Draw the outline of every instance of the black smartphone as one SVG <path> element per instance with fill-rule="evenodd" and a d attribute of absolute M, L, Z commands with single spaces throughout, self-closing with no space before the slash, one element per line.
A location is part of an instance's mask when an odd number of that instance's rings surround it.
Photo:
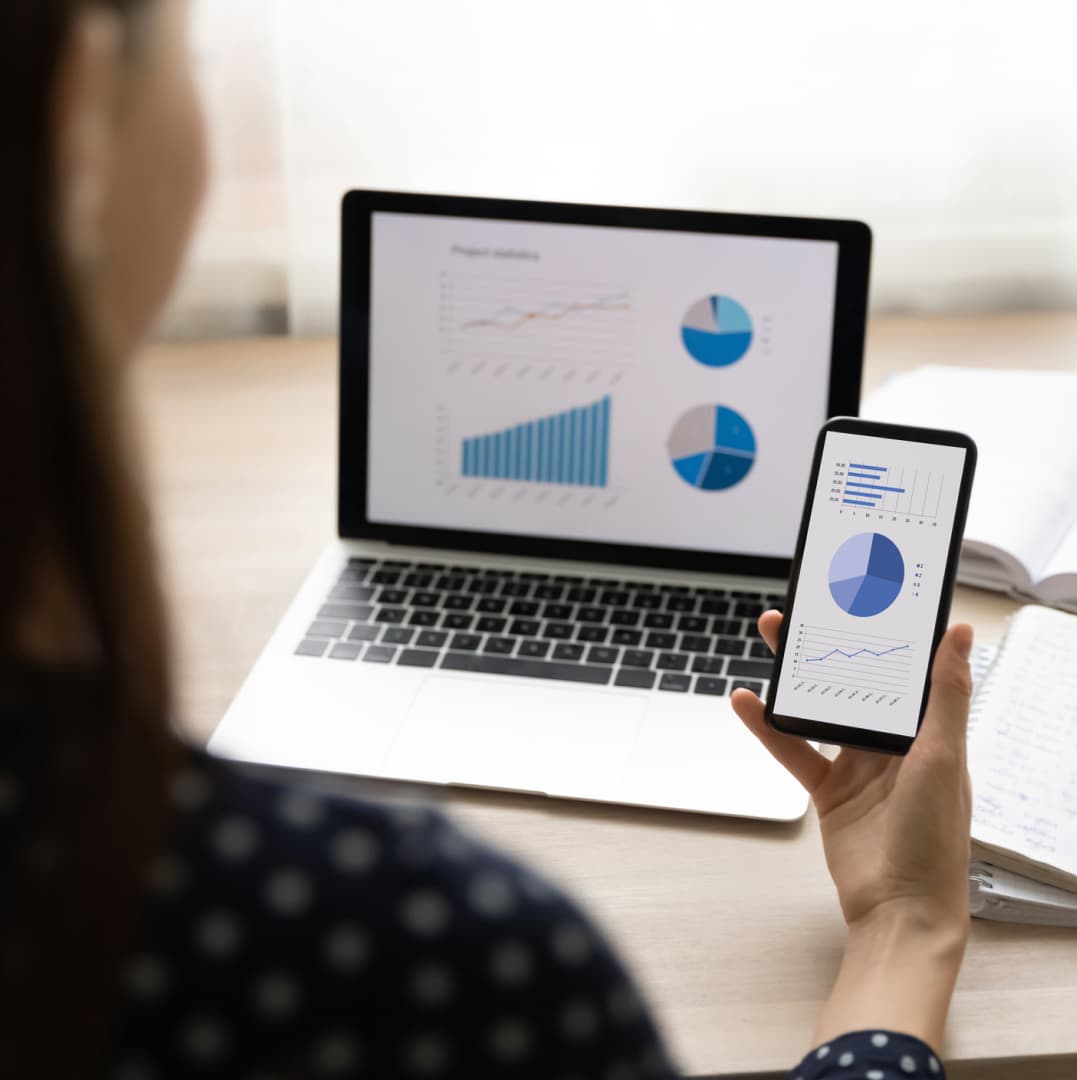
<path fill-rule="evenodd" d="M 824 426 L 818 437 L 765 713 L 767 722 L 777 730 L 819 741 L 900 754 L 909 750 L 926 710 L 932 658 L 946 629 L 977 456 L 976 446 L 968 436 L 954 432 L 878 423 L 852 418 L 834 418 Z"/>

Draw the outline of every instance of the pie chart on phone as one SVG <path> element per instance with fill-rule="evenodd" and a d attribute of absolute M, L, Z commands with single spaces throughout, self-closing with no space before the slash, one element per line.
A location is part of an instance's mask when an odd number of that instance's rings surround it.
<path fill-rule="evenodd" d="M 888 609 L 899 596 L 904 580 L 904 560 L 896 544 L 882 533 L 866 532 L 849 537 L 835 552 L 829 568 L 829 586 L 832 597 L 841 609 L 853 616 L 863 618 L 875 616 Z"/>

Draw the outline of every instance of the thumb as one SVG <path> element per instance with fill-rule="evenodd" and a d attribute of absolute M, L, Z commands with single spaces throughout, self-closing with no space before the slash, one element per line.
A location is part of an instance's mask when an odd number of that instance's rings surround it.
<path fill-rule="evenodd" d="M 951 745 L 963 754 L 966 743 L 969 706 L 972 693 L 972 680 L 969 662 L 973 641 L 973 629 L 967 624 L 957 624 L 949 629 L 939 644 L 932 668 L 930 692 L 922 732 L 931 741 L 937 740 Z"/>

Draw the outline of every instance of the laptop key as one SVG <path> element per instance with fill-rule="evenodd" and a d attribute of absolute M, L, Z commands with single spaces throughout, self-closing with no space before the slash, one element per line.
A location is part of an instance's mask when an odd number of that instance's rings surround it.
<path fill-rule="evenodd" d="M 612 665 L 617 663 L 620 650 L 616 648 L 612 648 L 604 646 L 592 646 L 587 655 L 587 663 L 604 664 Z"/>
<path fill-rule="evenodd" d="M 504 597 L 519 598 L 524 598 L 528 597 L 531 591 L 532 587 L 530 583 L 525 581 L 507 581 L 500 587 L 500 595 Z"/>
<path fill-rule="evenodd" d="M 367 647 L 366 651 L 362 658 L 364 662 L 379 663 L 383 663 L 387 664 L 392 662 L 396 656 L 398 650 L 394 647 L 378 645 L 372 645 Z"/>
<path fill-rule="evenodd" d="M 407 600 L 408 594 L 408 590 L 395 588 L 381 588 L 374 602 L 380 605 L 387 605 L 396 606 L 404 604 Z"/>
<path fill-rule="evenodd" d="M 742 601 L 736 604 L 734 608 L 734 615 L 740 617 L 755 619 L 763 613 L 764 607 L 763 603 L 756 601 L 754 602 Z"/>
<path fill-rule="evenodd" d="M 577 641 L 592 643 L 604 643 L 607 639 L 609 632 L 607 628 L 603 626 L 591 624 L 587 624 L 579 627 L 576 637 Z"/>
<path fill-rule="evenodd" d="M 295 648 L 295 655 L 302 656 L 320 657 L 324 655 L 330 644 L 329 639 L 305 639 Z"/>
<path fill-rule="evenodd" d="M 613 631 L 610 637 L 610 643 L 614 645 L 627 646 L 635 646 L 641 643 L 643 636 L 641 632 L 637 630 L 618 628 Z"/>
<path fill-rule="evenodd" d="M 434 579 L 432 574 L 428 573 L 410 573 L 403 579 L 402 586 L 406 588 L 423 589 L 428 589 Z"/>
<path fill-rule="evenodd" d="M 475 611 L 484 614 L 500 614 L 504 613 L 508 605 L 507 601 L 503 599 L 491 597 L 482 597 L 475 606 Z"/>
<path fill-rule="evenodd" d="M 418 591 L 412 594 L 411 605 L 415 607 L 436 608 L 440 602 L 440 596 L 437 592 L 422 591 Z"/>
<path fill-rule="evenodd" d="M 474 597 L 466 594 L 451 594 L 446 597 L 443 604 L 443 609 L 451 611 L 470 611 L 474 603 Z"/>
<path fill-rule="evenodd" d="M 428 648 L 442 648 L 448 639 L 448 634 L 442 631 L 423 630 L 418 636 L 415 642 L 416 645 Z"/>
<path fill-rule="evenodd" d="M 609 622 L 612 626 L 633 628 L 639 624 L 641 616 L 639 612 L 630 609 L 620 608 L 612 612 Z"/>
<path fill-rule="evenodd" d="M 720 637 L 714 641 L 714 653 L 727 656 L 740 657 L 744 655 L 746 643 L 743 639 Z"/>
<path fill-rule="evenodd" d="M 509 608 L 509 615 L 531 618 L 539 614 L 540 604 L 534 601 L 522 600 L 512 602 Z"/>
<path fill-rule="evenodd" d="M 664 652 L 659 655 L 656 666 L 659 670 L 682 672 L 686 670 L 689 661 L 689 657 L 683 654 L 678 653 Z"/>
<path fill-rule="evenodd" d="M 434 586 L 436 589 L 444 593 L 452 593 L 459 592 L 464 588 L 467 583 L 467 577 L 460 575 L 443 575 L 436 579 Z"/>
<path fill-rule="evenodd" d="M 683 634 L 680 639 L 679 648 L 681 651 L 698 653 L 710 653 L 712 640 L 709 636 L 692 634 Z"/>
<path fill-rule="evenodd" d="M 623 654 L 621 662 L 623 666 L 638 668 L 650 668 L 655 658 L 655 652 L 648 650 L 626 649 Z"/>
<path fill-rule="evenodd" d="M 533 597 L 538 600 L 555 601 L 560 601 L 564 593 L 564 586 L 553 584 L 543 584 L 536 587 L 533 593 Z"/>
<path fill-rule="evenodd" d="M 317 620 L 312 623 L 307 632 L 307 638 L 333 638 L 342 637 L 347 627 L 347 623 L 343 621 L 329 620 Z"/>
<path fill-rule="evenodd" d="M 588 588 L 577 587 L 575 588 L 570 588 L 565 598 L 567 602 L 572 603 L 589 604 L 593 603 L 597 594 L 596 590 Z"/>
<path fill-rule="evenodd" d="M 744 623 L 741 619 L 724 618 L 718 618 L 713 621 L 711 628 L 711 633 L 715 635 L 721 635 L 735 637 L 743 635 Z"/>
<path fill-rule="evenodd" d="M 660 612 L 651 612 L 644 616 L 643 626 L 648 629 L 666 630 L 672 627 L 674 622 L 673 616 Z"/>
<path fill-rule="evenodd" d="M 660 609 L 662 604 L 662 597 L 658 593 L 648 592 L 636 594 L 632 601 L 632 607 L 642 610 L 651 610 Z"/>
<path fill-rule="evenodd" d="M 345 642 L 335 644 L 328 654 L 330 658 L 341 660 L 353 660 L 357 659 L 363 649 L 363 645 L 359 643 Z"/>
<path fill-rule="evenodd" d="M 728 682 L 726 679 L 706 676 L 701 676 L 695 680 L 694 693 L 701 694 L 719 696 L 725 696 L 727 692 Z"/>
<path fill-rule="evenodd" d="M 706 633 L 709 621 L 707 618 L 696 615 L 682 615 L 677 621 L 677 629 L 683 632 L 697 634 Z"/>
<path fill-rule="evenodd" d="M 481 577 L 477 577 L 471 581 L 468 587 L 468 592 L 472 594 L 481 595 L 489 595 L 497 592 L 499 584 L 498 579 Z"/>
<path fill-rule="evenodd" d="M 769 679 L 773 670 L 773 663 L 769 661 L 750 659 L 731 659 L 728 664 L 728 674 L 732 676 L 739 676 L 763 679 Z"/>
<path fill-rule="evenodd" d="M 687 613 L 693 613 L 696 608 L 696 599 L 690 595 L 678 595 L 674 594 L 667 597 L 665 608 L 668 612 Z"/>
<path fill-rule="evenodd" d="M 507 619 L 495 616 L 483 616 L 478 619 L 474 628 L 476 632 L 494 634 L 502 634 L 508 623 Z"/>
<path fill-rule="evenodd" d="M 402 575 L 398 572 L 390 570 L 379 570 L 371 577 L 372 584 L 392 586 L 398 584 Z"/>
<path fill-rule="evenodd" d="M 615 686 L 642 689 L 652 689 L 658 676 L 652 671 L 648 670 L 627 668 L 619 670 L 615 680 Z"/>
<path fill-rule="evenodd" d="M 415 630 L 406 628 L 392 627 L 385 631 L 381 640 L 383 644 L 404 645 L 410 645 L 415 632 Z"/>
<path fill-rule="evenodd" d="M 671 649 L 675 647 L 677 642 L 677 635 L 672 633 L 660 632 L 652 632 L 647 635 L 644 643 L 648 648 L 659 649 Z"/>
<path fill-rule="evenodd" d="M 546 657 L 551 647 L 551 642 L 534 639 L 524 639 L 520 644 L 518 651 L 518 655 L 522 657 L 542 658 Z"/>
<path fill-rule="evenodd" d="M 403 649 L 397 662 L 398 666 L 404 666 L 430 668 L 435 667 L 439 653 L 430 650 L 414 649 Z"/>
<path fill-rule="evenodd" d="M 724 658 L 713 656 L 695 656 L 692 661 L 691 666 L 692 671 L 699 674 L 714 676 L 723 674 L 724 667 L 726 662 Z"/>
<path fill-rule="evenodd" d="M 494 636 L 488 637 L 482 651 L 486 653 L 505 655 L 511 654 L 515 647 L 517 641 L 513 638 Z"/>
<path fill-rule="evenodd" d="M 556 660 L 577 661 L 581 660 L 585 651 L 584 646 L 579 644 L 562 642 L 555 645 L 552 654 L 552 658 Z"/>
<path fill-rule="evenodd" d="M 749 646 L 749 656 L 755 658 L 764 659 L 771 658 L 773 654 L 765 641 L 753 641 Z"/>
<path fill-rule="evenodd" d="M 725 616 L 729 613 L 731 606 L 731 601 L 723 599 L 715 599 L 707 598 L 702 600 L 699 607 L 700 614 Z"/>
<path fill-rule="evenodd" d="M 349 585 L 338 585 L 329 592 L 329 600 L 343 602 L 366 603 L 372 601 L 377 593 L 378 589 Z"/>
<path fill-rule="evenodd" d="M 471 629 L 475 620 L 473 615 L 458 612 L 449 612 L 444 615 L 441 625 L 442 629 L 467 631 Z"/>
<path fill-rule="evenodd" d="M 535 637 L 539 632 L 541 624 L 540 621 L 532 619 L 516 619 L 510 624 L 508 632 L 511 634 L 524 637 Z"/>
<path fill-rule="evenodd" d="M 408 621 L 409 625 L 420 627 L 431 627 L 436 625 L 440 616 L 436 610 L 428 609 L 418 609 L 412 611 Z"/>
<path fill-rule="evenodd" d="M 563 622 L 548 622 L 543 632 L 543 637 L 553 640 L 571 640 L 573 633 L 573 628 L 572 624 Z"/>
<path fill-rule="evenodd" d="M 319 610 L 319 618 L 336 619 L 343 619 L 359 621 L 363 621 L 369 618 L 373 611 L 371 605 L 347 603 L 326 603 Z"/>
<path fill-rule="evenodd" d="M 409 569 L 414 565 L 411 561 L 398 560 L 392 559 L 382 559 L 381 566 L 387 569 L 394 569 L 398 570 Z"/>
<path fill-rule="evenodd" d="M 404 622 L 408 614 L 406 610 L 402 608 L 396 607 L 388 608 L 384 607 L 376 610 L 372 621 L 384 624 L 399 624 Z"/>
<path fill-rule="evenodd" d="M 683 693 L 688 692 L 691 684 L 691 676 L 687 675 L 667 673 L 663 674 L 659 683 L 659 689 L 663 691 L 679 692 Z"/>
<path fill-rule="evenodd" d="M 359 624 L 352 627 L 347 636 L 347 640 L 352 641 L 364 641 L 369 642 L 376 641 L 381 631 L 381 627 L 368 624 Z"/>
<path fill-rule="evenodd" d="M 576 618 L 578 622 L 595 623 L 605 623 L 606 619 L 606 609 L 600 607 L 584 605 L 579 608 L 577 612 Z"/>
<path fill-rule="evenodd" d="M 482 641 L 481 635 L 464 633 L 457 633 L 452 638 L 449 644 L 449 648 L 461 651 L 477 651 Z"/>
<path fill-rule="evenodd" d="M 601 604 L 613 607 L 621 607 L 627 604 L 629 600 L 629 595 L 626 591 L 608 589 L 600 594 L 599 601 Z"/>
<path fill-rule="evenodd" d="M 572 612 L 572 606 L 558 603 L 547 603 L 542 610 L 542 618 L 549 620 L 563 621 L 571 618 Z"/>
<path fill-rule="evenodd" d="M 758 695 L 761 695 L 763 691 L 763 684 L 759 682 L 755 681 L 738 680 L 733 682 L 732 689 L 734 690 L 743 688 L 749 690 Z"/>
<path fill-rule="evenodd" d="M 608 685 L 612 672 L 611 668 L 592 665 L 464 652 L 447 652 L 439 665 L 442 670 L 511 675 L 551 680 L 577 682 L 598 685 Z"/>

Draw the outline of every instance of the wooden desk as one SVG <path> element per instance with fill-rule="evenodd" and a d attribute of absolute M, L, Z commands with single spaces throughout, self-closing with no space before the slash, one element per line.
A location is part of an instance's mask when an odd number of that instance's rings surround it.
<path fill-rule="evenodd" d="M 844 931 L 823 861 L 815 817 L 790 827 L 488 793 L 438 792 L 436 796 L 462 821 L 546 870 L 591 908 L 624 952 L 649 995 L 679 1061 L 690 1076 L 783 1073 L 805 1052 L 816 1015 L 837 968 Z M 135 396 L 147 427 L 147 462 L 175 622 L 182 721 L 194 739 L 207 739 L 301 580 L 334 529 L 336 400 L 334 344 L 269 341 L 153 348 L 135 377 Z M 1024 928 L 974 921 L 970 947 L 954 1002 L 946 1051 L 952 1078 L 1043 1080 L 1077 1077 L 1077 931 Z M 876 319 L 869 329 L 867 389 L 891 373 L 926 361 L 973 365 L 1077 367 L 1077 314 L 972 318 Z M 973 621 L 983 642 L 996 639 L 1013 604 L 994 595 L 959 589 L 954 616 Z"/>

